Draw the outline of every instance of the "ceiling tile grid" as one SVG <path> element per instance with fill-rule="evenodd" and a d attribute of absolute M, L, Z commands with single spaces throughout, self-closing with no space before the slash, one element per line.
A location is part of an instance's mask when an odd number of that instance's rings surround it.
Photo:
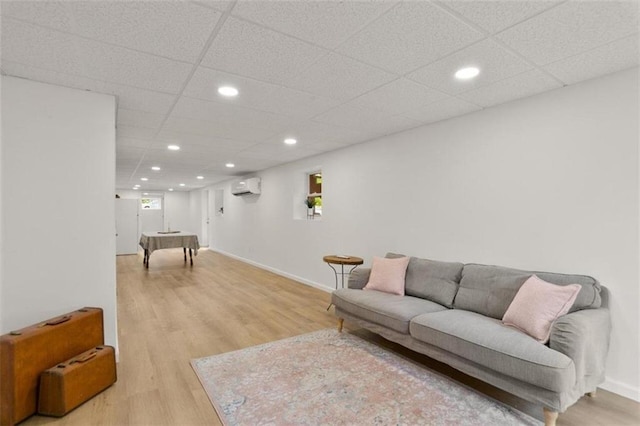
<path fill-rule="evenodd" d="M 562 87 L 556 80 L 537 70 L 531 70 L 513 77 L 508 78 L 478 89 L 463 93 L 459 97 L 472 103 L 485 107 L 491 106 L 537 94 L 546 91 Z"/>
<path fill-rule="evenodd" d="M 114 95 L 117 100 L 116 165 L 117 187 L 128 188 L 138 183 L 146 190 L 189 190 L 225 179 L 358 143 L 425 124 L 443 120 L 632 67 L 638 67 L 638 1 L 521 0 L 363 1 L 204 1 L 136 2 L 0 1 L 1 31 L 0 67 L 3 74 L 79 89 Z M 464 82 L 452 77 L 457 69 L 471 64 L 481 68 L 478 78 Z M 216 90 L 224 84 L 238 88 L 239 96 L 225 99 Z M 291 136 L 299 141 L 294 147 L 281 142 Z M 182 146 L 178 153 L 166 150 L 169 143 Z M 148 177 L 152 163 L 163 168 Z M 224 167 L 228 161 L 237 163 L 234 169 Z M 205 179 L 194 179 L 199 172 Z"/>
<path fill-rule="evenodd" d="M 400 3 L 339 47 L 336 51 L 362 61 L 399 74 L 403 74 L 430 63 L 450 53 L 484 37 L 482 33 L 464 23 L 430 2 L 409 1 Z"/>
<path fill-rule="evenodd" d="M 532 65 L 505 49 L 493 40 L 486 39 L 420 69 L 408 75 L 408 78 L 439 90 L 450 95 L 453 95 L 478 88 L 532 69 Z M 481 71 L 477 78 L 464 81 L 455 78 L 454 73 L 459 69 L 471 66 L 477 67 Z"/>
<path fill-rule="evenodd" d="M 326 54 L 326 50 L 295 38 L 231 17 L 226 22 L 204 57 L 202 62 L 203 66 L 234 74 L 267 82 L 285 84 L 301 71 L 306 68 L 320 56 Z"/>
<path fill-rule="evenodd" d="M 638 33 L 638 1 L 569 1 L 549 10 L 505 31 L 498 34 L 496 38 L 517 51 L 538 65 L 543 65 L 584 52 L 623 37 Z"/>

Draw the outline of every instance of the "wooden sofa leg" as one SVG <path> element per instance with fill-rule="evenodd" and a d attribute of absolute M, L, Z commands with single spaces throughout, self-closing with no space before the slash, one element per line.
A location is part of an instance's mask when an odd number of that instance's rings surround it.
<path fill-rule="evenodd" d="M 544 420 L 545 426 L 556 426 L 556 421 L 558 417 L 558 412 L 555 412 L 551 411 L 546 408 L 543 409 L 544 415 Z"/>
<path fill-rule="evenodd" d="M 343 328 L 344 319 L 340 318 L 338 318 L 338 332 L 341 333 Z"/>
<path fill-rule="evenodd" d="M 594 391 L 586 393 L 587 396 L 591 398 L 595 398 L 597 395 L 597 393 L 594 389 Z"/>

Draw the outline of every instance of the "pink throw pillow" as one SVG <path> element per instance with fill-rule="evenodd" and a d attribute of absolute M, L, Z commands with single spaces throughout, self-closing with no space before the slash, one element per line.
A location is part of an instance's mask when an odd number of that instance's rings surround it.
<path fill-rule="evenodd" d="M 573 284 L 562 286 L 546 282 L 533 274 L 521 287 L 506 312 L 502 320 L 504 324 L 515 327 L 542 343 L 546 343 L 549 339 L 552 324 L 559 317 L 567 313 L 575 300 L 581 288 L 580 284 Z"/>
<path fill-rule="evenodd" d="M 375 290 L 392 294 L 405 295 L 405 280 L 406 270 L 410 259 L 409 257 L 395 258 L 388 258 L 374 257 L 368 283 L 365 285 L 364 290 Z"/>

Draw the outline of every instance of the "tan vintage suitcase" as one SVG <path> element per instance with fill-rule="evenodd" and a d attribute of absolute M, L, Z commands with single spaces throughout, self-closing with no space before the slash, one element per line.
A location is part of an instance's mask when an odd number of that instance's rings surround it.
<path fill-rule="evenodd" d="M 87 350 L 104 344 L 103 321 L 103 309 L 88 307 L 0 336 L 0 426 L 11 426 L 36 413 L 39 378 L 43 371 Z"/>
<path fill-rule="evenodd" d="M 66 414 L 113 384 L 117 379 L 114 348 L 110 346 L 98 346 L 43 372 L 40 377 L 38 404 L 38 414 L 61 417 Z"/>

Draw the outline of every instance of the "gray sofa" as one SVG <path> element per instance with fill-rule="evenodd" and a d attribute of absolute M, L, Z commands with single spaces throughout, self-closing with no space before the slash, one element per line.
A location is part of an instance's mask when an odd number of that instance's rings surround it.
<path fill-rule="evenodd" d="M 496 266 L 443 262 L 412 257 L 406 271 L 404 296 L 362 290 L 368 281 L 370 269 L 362 267 L 351 274 L 347 288 L 333 291 L 332 298 L 341 331 L 343 320 L 348 321 L 450 366 L 528 401 L 542 405 L 546 425 L 554 425 L 558 415 L 584 395 L 594 393 L 597 386 L 603 382 L 611 328 L 607 292 L 595 279 L 587 276 L 525 271 Z M 543 344 L 514 328 L 503 325 L 501 320 L 521 285 L 534 273 L 543 280 L 559 285 L 578 284 L 582 287 L 568 314 L 557 319 L 552 326 L 550 342 Z M 390 258 L 403 256 L 389 253 Z"/>

